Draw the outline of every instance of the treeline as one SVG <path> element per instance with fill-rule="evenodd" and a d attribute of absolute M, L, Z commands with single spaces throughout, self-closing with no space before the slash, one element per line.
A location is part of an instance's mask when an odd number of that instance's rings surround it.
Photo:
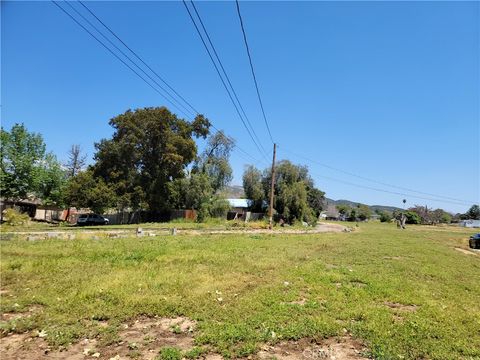
<path fill-rule="evenodd" d="M 296 165 L 287 160 L 283 160 L 278 163 L 275 168 L 274 197 L 275 220 L 290 223 L 294 223 L 298 221 L 310 224 L 315 223 L 323 208 L 324 202 L 324 192 L 316 188 L 306 166 Z M 246 169 L 243 175 L 243 185 L 246 197 L 252 201 L 251 211 L 265 211 L 269 203 L 271 188 L 271 180 L 272 174 L 270 169 L 268 168 L 261 171 L 255 167 L 250 165 Z"/>
<path fill-rule="evenodd" d="M 230 155 L 235 145 L 233 140 L 221 132 L 211 133 L 209 120 L 202 115 L 198 115 L 192 122 L 179 118 L 164 107 L 128 111 L 111 119 L 109 123 L 114 129 L 112 137 L 95 143 L 94 164 L 85 167 L 85 156 L 78 145 L 71 146 L 68 163 L 61 164 L 52 153 L 47 153 L 45 144 L 41 135 L 29 132 L 22 123 L 14 125 L 10 131 L 1 130 L 2 149 L 1 156 L 1 191 L 4 198 L 17 201 L 33 196 L 42 200 L 43 204 L 65 207 L 89 208 L 94 212 L 103 213 L 109 208 L 120 212 L 127 210 L 141 214 L 141 221 L 167 220 L 172 209 L 196 209 L 198 220 L 225 215 L 230 207 L 224 196 L 224 189 L 232 179 L 232 171 L 229 161 Z M 315 188 L 307 168 L 285 161 L 278 164 L 276 168 L 275 202 L 276 218 L 291 222 L 300 221 L 313 222 L 318 216 L 322 208 L 323 192 Z M 245 196 L 253 200 L 251 211 L 265 211 L 270 189 L 271 174 L 268 169 L 262 172 L 250 166 L 244 173 Z M 205 139 L 204 151 L 198 154 L 197 139 Z"/>

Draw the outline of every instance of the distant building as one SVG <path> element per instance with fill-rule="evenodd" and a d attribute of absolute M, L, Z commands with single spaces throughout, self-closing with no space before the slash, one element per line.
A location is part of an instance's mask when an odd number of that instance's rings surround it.
<path fill-rule="evenodd" d="M 241 213 L 243 213 L 247 211 L 252 202 L 252 200 L 246 199 L 226 199 L 234 212 Z"/>
<path fill-rule="evenodd" d="M 480 228 L 480 220 L 476 220 L 471 219 L 467 220 L 462 220 L 459 222 L 459 226 L 470 228 Z"/>
<path fill-rule="evenodd" d="M 339 220 L 340 218 L 340 214 L 336 207 L 336 205 L 334 204 L 329 203 L 327 206 L 326 210 L 322 211 L 320 215 L 320 218 L 326 220 Z"/>

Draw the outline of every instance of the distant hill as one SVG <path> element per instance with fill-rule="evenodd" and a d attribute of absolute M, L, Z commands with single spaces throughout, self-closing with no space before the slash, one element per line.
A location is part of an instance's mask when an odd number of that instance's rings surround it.
<path fill-rule="evenodd" d="M 245 197 L 244 191 L 242 186 L 238 185 L 232 185 L 225 188 L 226 197 L 234 199 L 241 198 Z M 380 205 L 368 205 L 373 212 L 377 211 L 385 211 L 392 212 L 396 210 L 403 210 L 400 208 L 392 206 Z M 334 200 L 329 198 L 326 198 L 327 203 L 337 205 L 347 205 L 351 207 L 356 207 L 358 203 L 343 199 L 338 200 Z"/>
<path fill-rule="evenodd" d="M 230 185 L 232 186 L 227 186 L 225 189 L 226 197 L 229 198 L 233 199 L 240 198 L 244 198 L 245 196 L 243 188 L 243 186 L 235 185 Z"/>
<path fill-rule="evenodd" d="M 385 211 L 392 212 L 396 210 L 403 210 L 400 208 L 392 206 L 380 205 L 368 205 L 372 211 L 373 212 L 377 211 L 375 210 L 381 211 Z M 331 204 L 338 205 L 347 205 L 351 207 L 356 207 L 358 203 L 359 202 L 354 202 L 347 200 L 343 199 L 337 200 L 326 198 L 327 202 Z"/>

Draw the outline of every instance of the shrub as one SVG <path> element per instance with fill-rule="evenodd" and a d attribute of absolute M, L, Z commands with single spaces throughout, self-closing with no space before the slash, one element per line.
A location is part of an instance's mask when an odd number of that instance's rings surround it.
<path fill-rule="evenodd" d="M 392 219 L 392 217 L 390 213 L 384 211 L 380 213 L 380 221 L 383 222 L 390 222 Z"/>
<path fill-rule="evenodd" d="M 18 226 L 28 224 L 28 223 L 30 219 L 28 215 L 28 214 L 21 213 L 16 210 L 12 208 L 8 208 L 4 212 L 3 218 L 6 224 L 13 226 Z"/>
<path fill-rule="evenodd" d="M 165 347 L 161 349 L 159 354 L 157 358 L 159 360 L 180 360 L 182 359 L 182 355 L 180 350 L 174 347 Z"/>

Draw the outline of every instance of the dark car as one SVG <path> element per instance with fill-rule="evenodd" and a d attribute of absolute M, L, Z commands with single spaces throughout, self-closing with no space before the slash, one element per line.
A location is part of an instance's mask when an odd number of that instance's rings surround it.
<path fill-rule="evenodd" d="M 100 215 L 96 214 L 81 214 L 77 220 L 77 224 L 78 226 L 91 225 L 108 225 L 109 221 L 108 219 Z"/>
<path fill-rule="evenodd" d="M 469 244 L 470 248 L 475 249 L 480 249 L 480 233 L 476 233 L 478 234 L 475 234 L 470 237 Z"/>

